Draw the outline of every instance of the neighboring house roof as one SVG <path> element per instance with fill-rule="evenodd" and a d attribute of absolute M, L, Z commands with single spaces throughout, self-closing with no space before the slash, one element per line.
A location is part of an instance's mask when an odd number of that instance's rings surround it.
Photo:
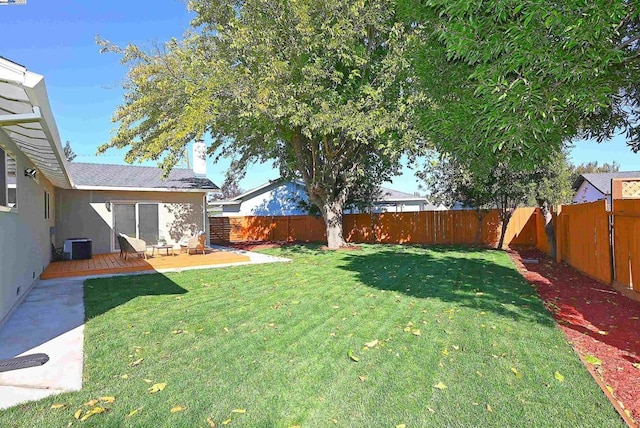
<path fill-rule="evenodd" d="M 424 203 L 424 210 L 436 210 L 439 208 L 429 202 L 427 198 L 422 197 L 392 189 L 381 187 L 382 193 L 382 199 L 375 202 L 377 204 L 397 204 L 411 202 L 418 202 Z M 225 200 L 214 201 L 213 205 L 236 205 L 261 193 L 268 192 L 274 187 L 284 184 L 287 181 L 280 179 L 276 179 L 263 184 L 244 193 L 235 197 Z M 295 180 L 291 182 L 304 188 L 303 181 Z"/>
<path fill-rule="evenodd" d="M 76 188 L 83 190 L 118 190 L 141 191 L 194 191 L 198 192 L 220 190 L 217 186 L 206 177 L 195 175 L 191 169 L 174 168 L 166 179 L 162 178 L 163 170 L 157 167 L 126 165 L 96 164 L 71 162 L 68 166 Z"/>
<path fill-rule="evenodd" d="M 262 193 L 266 193 L 274 188 L 282 185 L 286 183 L 286 180 L 278 179 L 274 179 L 276 180 L 271 180 L 265 183 L 235 197 L 224 200 L 216 200 L 210 205 L 238 205 L 244 201 Z M 291 181 L 300 186 L 305 186 L 302 182 L 298 180 Z"/>
<path fill-rule="evenodd" d="M 24 153 L 43 175 L 56 186 L 62 188 L 71 188 L 72 184 L 66 167 L 67 162 L 64 156 L 57 127 L 50 106 L 43 76 L 29 71 L 24 67 L 0 56 L 0 130 L 4 131 L 15 146 Z"/>
<path fill-rule="evenodd" d="M 577 190 L 582 184 L 585 181 L 589 182 L 595 188 L 605 195 L 611 195 L 611 180 L 615 178 L 640 178 L 640 171 L 626 171 L 624 172 L 602 173 L 586 173 L 579 176 L 574 183 L 574 190 Z"/>

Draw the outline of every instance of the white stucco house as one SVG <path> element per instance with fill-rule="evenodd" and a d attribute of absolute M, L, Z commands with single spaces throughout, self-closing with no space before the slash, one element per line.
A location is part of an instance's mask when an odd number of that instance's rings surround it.
<path fill-rule="evenodd" d="M 273 180 L 231 199 L 220 201 L 214 201 L 213 205 L 218 208 L 218 215 L 227 217 L 244 216 L 276 216 L 307 215 L 309 202 L 304 184 L 299 181 Z M 383 197 L 378 201 L 374 202 L 373 212 L 395 212 L 393 213 L 439 210 L 445 210 L 444 206 L 436 207 L 425 198 L 399 191 L 381 187 Z M 357 208 L 347 208 L 344 213 L 349 214 L 358 212 Z"/>
<path fill-rule="evenodd" d="M 154 167 L 69 163 L 64 156 L 60 138 L 49 102 L 43 76 L 29 71 L 25 67 L 0 57 L 0 327 L 25 296 L 52 259 L 52 246 L 61 247 L 66 239 L 77 238 L 92 240 L 92 254 L 118 251 L 115 236 L 119 231 L 153 243 L 162 235 L 170 245 L 199 230 L 207 230 L 206 192 L 220 190 L 203 175 L 187 169 L 174 169 L 167 179 L 162 179 L 162 170 Z"/>
<path fill-rule="evenodd" d="M 612 190 L 612 180 L 620 178 L 640 178 L 640 171 L 624 171 L 626 172 L 604 173 L 586 173 L 579 176 L 574 183 L 573 188 L 576 190 L 573 198 L 573 203 L 583 203 L 596 201 L 604 199 L 607 200 L 607 206 L 611 208 Z"/>

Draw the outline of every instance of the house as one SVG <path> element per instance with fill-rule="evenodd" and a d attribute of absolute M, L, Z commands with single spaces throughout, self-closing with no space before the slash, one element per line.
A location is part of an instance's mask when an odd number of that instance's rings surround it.
<path fill-rule="evenodd" d="M 235 197 L 227 200 L 217 201 L 213 201 L 213 206 L 220 207 L 222 211 L 218 216 L 277 216 L 304 215 L 308 214 L 308 198 L 304 184 L 299 181 L 295 181 L 273 180 Z"/>
<path fill-rule="evenodd" d="M 611 207 L 612 180 L 620 178 L 640 178 L 640 171 L 627 171 L 625 172 L 599 173 L 586 173 L 579 176 L 574 183 L 573 187 L 575 191 L 573 199 L 573 203 L 583 203 L 606 199 L 608 207 Z"/>
<path fill-rule="evenodd" d="M 213 205 L 221 209 L 220 216 L 276 216 L 307 215 L 309 211 L 309 201 L 304 184 L 300 181 L 273 180 L 236 197 L 222 201 L 214 201 Z M 378 201 L 374 202 L 373 207 L 374 212 L 409 212 L 446 209 L 444 206 L 436 207 L 425 198 L 394 190 L 381 187 L 383 197 Z M 357 208 L 347 208 L 344 213 L 358 213 Z"/>
<path fill-rule="evenodd" d="M 11 313 L 26 296 L 38 277 L 52 260 L 52 245 L 59 247 L 69 238 L 91 238 L 93 254 L 116 251 L 115 233 L 122 232 L 153 242 L 162 234 L 169 244 L 174 243 L 185 234 L 207 229 L 205 194 L 218 188 L 202 175 L 189 170 L 176 169 L 163 181 L 161 169 L 151 167 L 68 163 L 65 158 L 56 124 L 50 106 L 43 76 L 29 71 L 25 67 L 0 57 L 0 326 L 6 321 Z"/>

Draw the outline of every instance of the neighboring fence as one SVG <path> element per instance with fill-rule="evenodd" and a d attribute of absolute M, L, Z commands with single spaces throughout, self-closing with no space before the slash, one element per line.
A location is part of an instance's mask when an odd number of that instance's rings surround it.
<path fill-rule="evenodd" d="M 559 206 L 554 214 L 557 260 L 566 262 L 582 272 L 605 283 L 614 283 L 640 292 L 640 199 L 614 199 L 612 211 L 607 211 L 606 201 Z M 353 243 L 445 244 L 452 245 L 476 243 L 479 218 L 475 210 L 429 211 L 407 213 L 357 214 L 345 215 L 343 219 L 343 231 L 346 241 Z M 325 226 L 322 218 L 309 216 L 275 216 L 271 217 L 210 217 L 210 241 L 220 243 L 247 241 L 287 241 L 326 242 Z M 510 220 L 505 237 L 505 245 L 535 246 L 546 253 L 550 252 L 544 225 L 544 217 L 537 208 L 518 208 Z M 492 246 L 497 244 L 500 234 L 500 223 L 497 210 L 492 210 L 482 218 L 482 227 L 478 244 Z M 622 184 L 614 183 L 614 190 L 623 198 L 625 189 Z"/>
<path fill-rule="evenodd" d="M 351 214 L 345 215 L 343 219 L 343 231 L 346 241 L 353 243 L 370 243 L 375 242 L 409 244 L 475 244 L 478 231 L 478 216 L 474 210 L 462 210 L 458 211 L 427 211 L 407 213 Z M 210 233 L 212 242 L 266 241 L 285 241 L 326 242 L 325 227 L 322 217 L 304 216 L 290 216 L 248 217 L 210 217 Z M 513 215 L 505 236 L 505 244 L 535 246 L 537 241 L 536 221 L 537 211 L 533 208 L 518 208 Z M 496 246 L 500 235 L 500 223 L 497 210 L 492 210 L 483 217 L 482 227 L 479 244 Z"/>
<path fill-rule="evenodd" d="M 640 200 L 631 200 L 614 200 L 612 216 L 613 218 L 613 233 L 615 277 L 615 281 L 625 287 L 640 292 Z"/>
<path fill-rule="evenodd" d="M 556 219 L 556 244 L 557 258 L 563 260 L 584 273 L 592 277 L 607 283 L 611 283 L 613 276 L 609 215 L 605 199 L 597 202 L 560 206 Z"/>

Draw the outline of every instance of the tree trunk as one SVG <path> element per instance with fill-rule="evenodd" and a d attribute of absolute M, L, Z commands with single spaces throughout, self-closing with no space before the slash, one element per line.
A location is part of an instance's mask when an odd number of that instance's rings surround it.
<path fill-rule="evenodd" d="M 546 200 L 538 200 L 539 207 L 544 217 L 545 223 L 545 231 L 548 243 L 550 255 L 554 260 L 556 256 L 556 248 L 555 229 L 554 225 L 552 221 L 553 217 L 551 211 L 550 203 Z"/>
<path fill-rule="evenodd" d="M 332 202 L 326 202 L 323 207 L 322 211 L 326 226 L 327 243 L 328 249 L 338 249 L 347 246 L 343 236 L 343 212 L 344 204 L 340 203 L 340 201 L 334 201 Z"/>
<path fill-rule="evenodd" d="M 504 216 L 501 216 L 501 221 L 502 225 L 501 226 L 501 233 L 497 249 L 503 249 L 505 236 L 508 225 L 511 215 L 512 214 L 507 214 L 505 219 L 502 218 Z"/>
<path fill-rule="evenodd" d="M 479 245 L 480 240 L 482 236 L 482 227 L 483 221 L 488 212 L 487 210 L 481 209 L 476 209 L 476 213 L 478 220 L 478 228 L 475 240 L 475 245 Z"/>

